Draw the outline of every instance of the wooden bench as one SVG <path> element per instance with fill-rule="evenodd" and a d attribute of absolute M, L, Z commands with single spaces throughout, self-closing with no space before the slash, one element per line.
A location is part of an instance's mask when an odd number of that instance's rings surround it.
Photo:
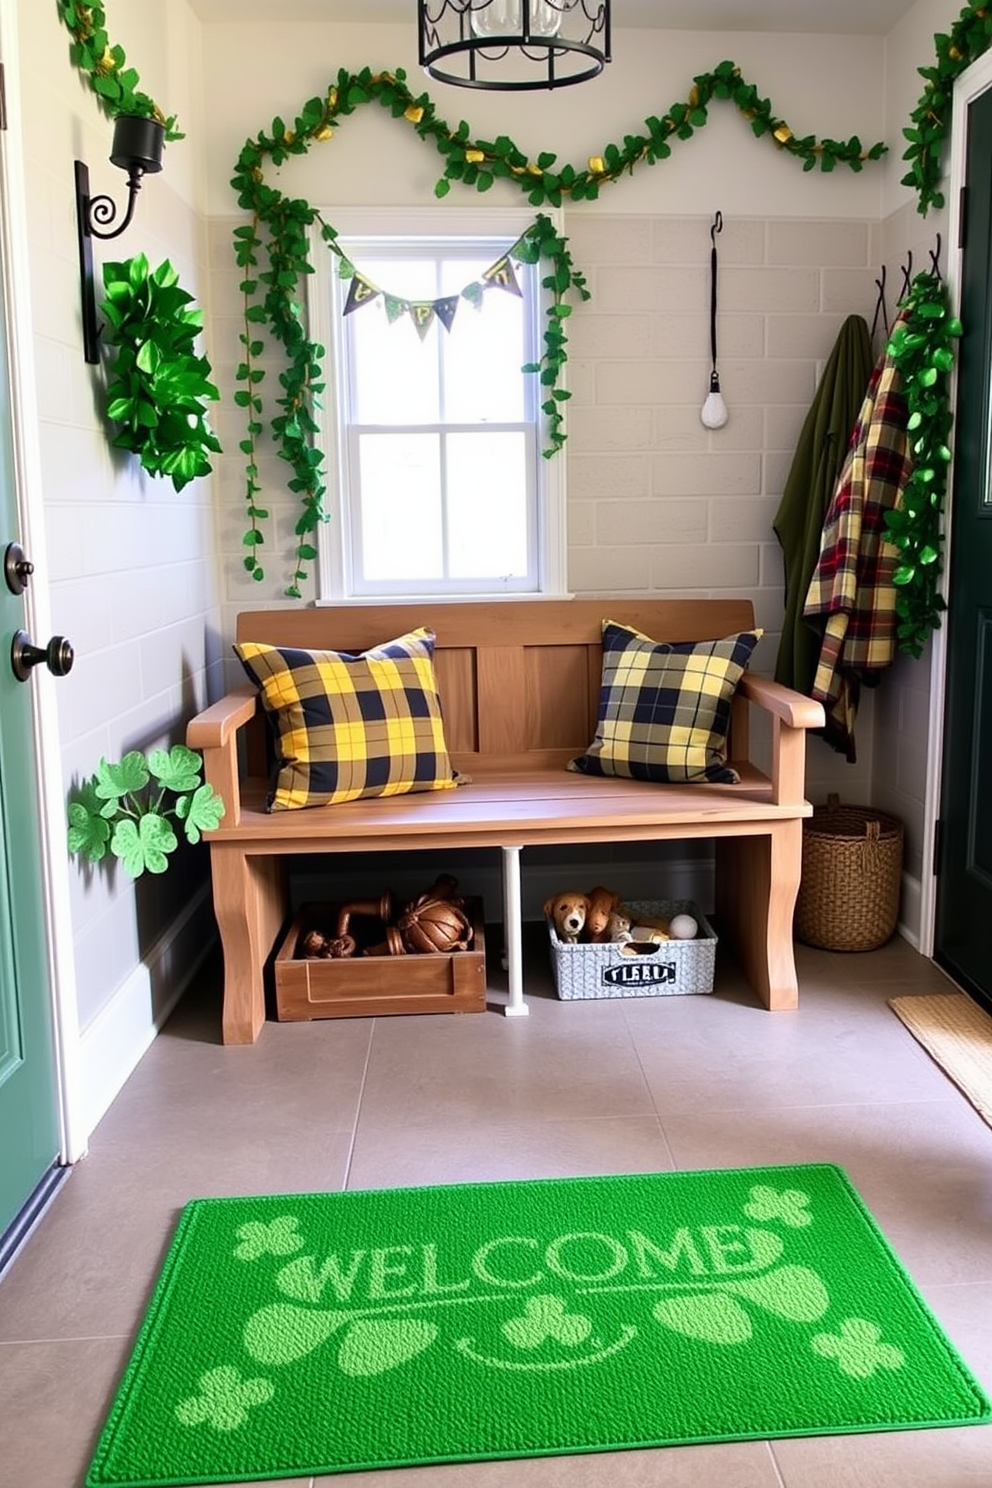
<path fill-rule="evenodd" d="M 225 1043 L 253 1043 L 265 1018 L 263 967 L 290 913 L 286 865 L 291 855 L 432 849 L 442 867 L 446 848 L 490 847 L 501 851 L 510 1015 L 525 1015 L 521 947 L 521 851 L 532 845 L 712 838 L 715 844 L 717 922 L 757 996 L 770 1010 L 793 1008 L 798 998 L 791 925 L 801 872 L 802 820 L 812 812 L 804 797 L 805 729 L 823 725 L 821 705 L 756 674 L 746 674 L 734 702 L 730 755 L 741 775 L 740 785 L 656 785 L 568 772 L 565 761 L 585 751 L 595 732 L 601 677 L 601 621 L 609 616 L 661 642 L 712 640 L 753 626 L 752 605 L 746 600 L 597 599 L 438 603 L 259 610 L 239 615 L 236 639 L 309 649 L 364 650 L 422 624 L 436 631 L 436 669 L 452 763 L 473 782 L 456 789 L 269 814 L 265 810 L 264 719 L 250 683 L 203 711 L 188 724 L 187 744 L 203 753 L 206 778 L 225 801 L 226 817 L 209 839 L 215 911 L 225 957 L 223 1036 Z M 764 774 L 748 759 L 748 705 L 766 709 L 771 719 L 771 774 Z"/>

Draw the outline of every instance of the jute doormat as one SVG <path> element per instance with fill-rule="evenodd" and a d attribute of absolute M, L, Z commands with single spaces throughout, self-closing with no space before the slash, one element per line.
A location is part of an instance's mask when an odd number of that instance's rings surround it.
<path fill-rule="evenodd" d="M 989 1402 L 932 1317 L 843 1172 L 829 1164 L 737 1170 L 195 1201 L 185 1210 L 87 1479 L 89 1485 L 137 1488 L 301 1477 L 377 1467 L 533 1456 L 740 1439 L 973 1424 L 992 1418 Z"/>
<path fill-rule="evenodd" d="M 962 1091 L 988 1124 L 992 1126 L 992 1018 L 963 992 L 891 999 L 888 1004 L 945 1073 Z"/>

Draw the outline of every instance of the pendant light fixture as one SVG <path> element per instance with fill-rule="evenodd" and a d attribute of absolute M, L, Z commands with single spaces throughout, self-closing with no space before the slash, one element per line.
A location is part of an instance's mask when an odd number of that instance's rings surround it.
<path fill-rule="evenodd" d="M 422 67 L 437 81 L 454 85 L 500 91 L 551 89 L 583 81 L 598 75 L 610 58 L 610 0 L 418 0 L 419 59 Z"/>
<path fill-rule="evenodd" d="M 722 213 L 717 210 L 711 230 L 711 307 L 710 318 L 711 368 L 709 392 L 702 407 L 700 415 L 701 421 L 706 428 L 713 430 L 719 429 L 727 423 L 729 415 L 721 390 L 717 362 L 717 339 L 716 330 L 717 308 L 717 275 L 718 257 L 715 236 L 723 230 Z"/>

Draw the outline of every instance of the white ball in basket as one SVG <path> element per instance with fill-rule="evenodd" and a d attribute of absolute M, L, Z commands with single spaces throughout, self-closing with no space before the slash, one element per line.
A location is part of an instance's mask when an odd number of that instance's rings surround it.
<path fill-rule="evenodd" d="M 678 913 L 672 919 L 669 926 L 669 933 L 672 938 L 678 940 L 690 940 L 696 938 L 699 928 L 696 919 L 688 913 Z"/>

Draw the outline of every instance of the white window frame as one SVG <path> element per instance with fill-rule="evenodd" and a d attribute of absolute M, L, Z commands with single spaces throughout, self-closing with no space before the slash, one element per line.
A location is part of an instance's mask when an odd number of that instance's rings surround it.
<path fill-rule="evenodd" d="M 537 457 L 537 590 L 500 589 L 464 591 L 452 587 L 439 591 L 367 587 L 357 594 L 352 572 L 349 504 L 345 498 L 346 454 L 340 434 L 339 410 L 342 405 L 342 342 L 345 330 L 336 288 L 337 258 L 322 239 L 318 225 L 309 230 L 311 261 L 316 271 L 307 282 L 308 335 L 325 348 L 325 390 L 315 415 L 317 430 L 315 438 L 325 455 L 326 508 L 331 518 L 317 530 L 319 603 L 382 603 L 390 600 L 453 599 L 471 600 L 558 598 L 567 596 L 566 507 L 565 457 L 562 449 L 549 459 Z M 347 240 L 458 239 L 502 239 L 511 245 L 534 223 L 534 213 L 515 209 L 467 209 L 349 208 L 321 207 L 321 217 L 336 230 L 348 253 Z M 545 290 L 537 307 L 537 345 L 543 350 L 544 319 L 548 301 Z M 547 424 L 542 414 L 539 430 L 540 449 L 547 448 Z M 561 232 L 557 213 L 547 213 Z M 534 386 L 538 404 L 544 389 Z"/>

